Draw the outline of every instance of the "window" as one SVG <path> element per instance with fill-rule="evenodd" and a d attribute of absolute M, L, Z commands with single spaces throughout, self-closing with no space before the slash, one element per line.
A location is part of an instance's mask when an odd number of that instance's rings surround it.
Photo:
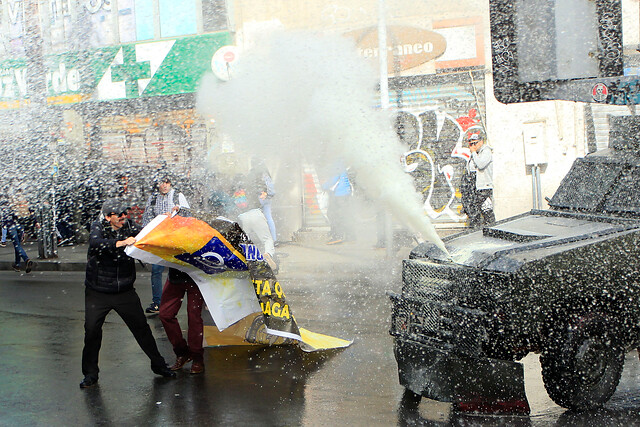
<path fill-rule="evenodd" d="M 118 19 L 120 42 L 125 43 L 135 41 L 137 40 L 137 35 L 136 20 L 134 10 L 135 5 L 133 0 L 118 0 Z"/>
<path fill-rule="evenodd" d="M 161 37 L 172 37 L 197 33 L 196 12 L 195 0 L 159 0 L 160 23 Z"/>
<path fill-rule="evenodd" d="M 212 32 L 227 29 L 227 14 L 225 0 L 202 0 L 203 28 L 203 32 Z"/>
<path fill-rule="evenodd" d="M 135 0 L 135 11 L 136 33 L 137 40 L 148 40 L 154 38 L 154 16 L 153 12 L 154 8 L 154 0 Z"/>

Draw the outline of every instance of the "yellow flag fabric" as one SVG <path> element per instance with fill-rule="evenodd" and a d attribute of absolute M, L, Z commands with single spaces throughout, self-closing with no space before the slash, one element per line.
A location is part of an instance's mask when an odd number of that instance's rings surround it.
<path fill-rule="evenodd" d="M 247 237 L 237 223 L 223 219 L 216 219 L 212 224 L 190 217 L 159 215 L 136 236 L 136 243 L 125 250 L 128 255 L 145 262 L 175 268 L 189 274 L 199 287 L 216 326 L 205 326 L 205 340 L 208 345 L 239 345 L 236 343 L 267 345 L 277 345 L 297 343 L 304 351 L 346 347 L 353 342 L 300 329 L 294 320 L 292 311 L 287 302 L 284 290 L 256 247 Z"/>

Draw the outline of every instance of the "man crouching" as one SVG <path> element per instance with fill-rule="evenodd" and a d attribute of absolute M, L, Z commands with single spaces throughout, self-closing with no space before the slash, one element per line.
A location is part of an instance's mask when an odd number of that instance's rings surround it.
<path fill-rule="evenodd" d="M 139 297 L 133 286 L 136 278 L 135 260 L 124 253 L 124 248 L 136 242 L 135 236 L 140 230 L 127 217 L 128 207 L 117 199 L 108 199 L 103 203 L 102 212 L 104 219 L 98 219 L 91 224 L 85 283 L 85 334 L 82 358 L 82 370 L 84 377 L 79 388 L 91 387 L 98 382 L 98 360 L 102 339 L 102 327 L 108 313 L 113 309 L 124 321 L 142 349 L 151 360 L 151 368 L 154 373 L 166 377 L 175 377 L 176 373 L 169 369 L 164 358 L 160 354 L 144 313 Z"/>

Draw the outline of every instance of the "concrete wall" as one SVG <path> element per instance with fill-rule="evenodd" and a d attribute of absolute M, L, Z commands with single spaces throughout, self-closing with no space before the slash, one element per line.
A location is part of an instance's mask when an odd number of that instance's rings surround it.
<path fill-rule="evenodd" d="M 531 167 L 525 164 L 523 129 L 526 122 L 543 122 L 545 127 L 545 147 L 547 164 L 541 166 L 541 185 L 543 208 L 548 207 L 543 197 L 551 197 L 576 157 L 585 156 L 584 116 L 582 104 L 562 101 L 547 101 L 534 103 L 505 105 L 497 102 L 491 93 L 491 84 L 487 84 L 487 126 L 489 142 L 493 148 L 494 170 L 494 193 L 496 218 L 500 219 L 526 211 L 533 208 Z"/>

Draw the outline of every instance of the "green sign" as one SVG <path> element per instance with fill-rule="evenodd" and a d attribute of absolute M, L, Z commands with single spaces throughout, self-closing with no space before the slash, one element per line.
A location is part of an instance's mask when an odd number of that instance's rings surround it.
<path fill-rule="evenodd" d="M 168 95 L 195 92 L 199 81 L 205 73 L 212 71 L 212 57 L 219 48 L 231 44 L 232 38 L 228 32 L 113 46 L 88 51 L 72 52 L 45 57 L 47 89 L 50 103 L 68 103 L 92 100 L 96 101 Z M 26 72 L 28 66 L 25 60 L 5 60 L 0 63 L 0 101 L 19 101 L 27 98 Z"/>

